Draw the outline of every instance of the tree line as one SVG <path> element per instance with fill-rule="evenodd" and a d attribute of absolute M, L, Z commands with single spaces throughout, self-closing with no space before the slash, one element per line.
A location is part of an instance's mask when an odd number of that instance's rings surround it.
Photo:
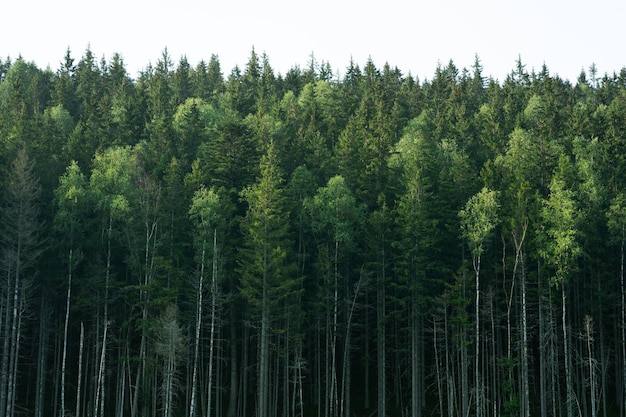
<path fill-rule="evenodd" d="M 192 67 L 184 56 L 176 63 L 166 51 L 133 80 L 119 55 L 98 61 L 88 48 L 77 61 L 68 50 L 57 70 L 42 69 L 22 58 L 0 60 L 0 214 L 2 275 L 0 281 L 0 416 L 225 416 L 229 417 L 472 416 L 626 416 L 626 294 L 624 273 L 626 233 L 626 70 L 600 76 L 593 65 L 574 82 L 552 75 L 546 66 L 529 72 L 520 59 L 502 82 L 485 76 L 478 56 L 470 69 L 438 64 L 431 80 L 419 80 L 395 67 L 350 63 L 339 77 L 327 62 L 312 61 L 283 75 L 273 72 L 268 56 L 251 51 L 248 63 L 225 76 L 216 55 Z"/>

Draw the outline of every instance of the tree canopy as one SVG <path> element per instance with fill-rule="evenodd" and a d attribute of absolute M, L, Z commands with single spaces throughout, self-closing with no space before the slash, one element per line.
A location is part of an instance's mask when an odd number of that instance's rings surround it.
<path fill-rule="evenodd" d="M 370 59 L 363 68 L 351 61 L 342 72 L 312 60 L 309 66 L 276 74 L 267 55 L 252 50 L 245 68 L 222 69 L 217 55 L 193 67 L 184 56 L 178 62 L 166 52 L 135 79 L 130 77 L 119 54 L 99 63 L 89 48 L 76 60 L 69 50 L 57 70 L 41 69 L 24 59 L 0 61 L 0 267 L 0 417 L 16 415 L 166 416 L 300 416 L 349 417 L 353 415 L 475 416 L 626 415 L 626 301 L 624 272 L 626 231 L 626 70 L 565 81 L 547 70 L 527 72 L 521 60 L 504 80 L 485 78 L 479 58 L 471 69 L 458 69 L 453 62 L 437 66 L 431 79 L 419 80 L 388 64 L 379 67 Z"/>

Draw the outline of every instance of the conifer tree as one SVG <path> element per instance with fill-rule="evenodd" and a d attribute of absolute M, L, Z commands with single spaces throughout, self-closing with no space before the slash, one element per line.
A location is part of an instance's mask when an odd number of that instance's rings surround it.
<path fill-rule="evenodd" d="M 39 219 L 38 198 L 41 190 L 37 179 L 34 175 L 34 162 L 30 160 L 25 150 L 21 148 L 13 162 L 5 191 L 5 198 L 0 217 L 2 234 L 2 252 L 0 260 L 3 274 L 2 299 L 2 335 L 0 381 L 0 416 L 12 416 L 16 411 L 17 396 L 21 385 L 18 379 L 22 340 L 22 328 L 27 318 L 25 314 L 35 281 L 33 268 L 42 251 L 43 239 L 40 235 L 42 225 Z"/>
<path fill-rule="evenodd" d="M 272 356 L 272 334 L 274 330 L 276 303 L 293 290 L 295 282 L 289 254 L 293 246 L 288 231 L 288 216 L 284 208 L 283 178 L 278 168 L 279 163 L 273 141 L 269 141 L 266 154 L 262 157 L 260 167 L 261 173 L 257 182 L 243 190 L 242 195 L 248 205 L 246 215 L 242 222 L 242 230 L 245 242 L 245 248 L 241 256 L 242 294 L 258 315 L 257 319 L 259 332 L 258 340 L 257 403 L 257 417 L 267 417 L 274 414 L 270 398 L 272 383 L 270 375 Z"/>

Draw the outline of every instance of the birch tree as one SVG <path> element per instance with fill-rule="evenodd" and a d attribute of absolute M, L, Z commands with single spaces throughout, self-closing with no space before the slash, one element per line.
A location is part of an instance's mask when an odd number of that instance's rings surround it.
<path fill-rule="evenodd" d="M 567 183 L 568 171 L 571 167 L 565 156 L 560 159 L 559 166 L 550 183 L 550 193 L 544 203 L 541 214 L 542 218 L 544 241 L 539 253 L 551 269 L 550 284 L 560 289 L 561 293 L 562 311 L 561 317 L 562 323 L 565 377 L 566 381 L 566 405 L 568 417 L 574 417 L 576 400 L 574 389 L 574 377 L 572 369 L 572 362 L 570 342 L 568 333 L 566 287 L 568 280 L 575 269 L 577 258 L 581 255 L 582 250 L 578 240 L 578 207 L 572 190 Z"/>
<path fill-rule="evenodd" d="M 315 196 L 305 202 L 312 219 L 313 230 L 319 236 L 319 256 L 322 267 L 321 294 L 325 306 L 327 351 L 326 356 L 326 376 L 325 380 L 326 390 L 325 403 L 326 415 L 334 416 L 341 415 L 349 406 L 349 400 L 350 392 L 346 391 L 346 387 L 351 383 L 347 375 L 343 376 L 344 385 L 339 392 L 338 357 L 338 331 L 342 289 L 347 278 L 339 270 L 348 255 L 354 250 L 359 223 L 362 218 L 363 211 L 348 188 L 342 176 L 335 176 L 328 181 L 327 186 L 319 188 Z M 343 374 L 349 372 L 349 355 L 344 367 Z M 348 342 L 351 329 L 347 327 L 346 343 Z M 348 352 L 353 348 L 346 344 L 343 349 Z"/>
<path fill-rule="evenodd" d="M 93 165 L 93 169 L 89 180 L 90 188 L 95 200 L 97 208 L 102 220 L 102 232 L 105 237 L 103 250 L 105 258 L 104 285 L 104 299 L 102 303 L 102 337 L 98 344 L 99 348 L 98 373 L 94 408 L 94 415 L 103 416 L 105 404 L 104 395 L 106 368 L 107 337 L 110 318 L 109 313 L 109 295 L 112 271 L 112 248 L 114 237 L 114 228 L 127 221 L 131 213 L 131 193 L 133 189 L 133 181 L 136 175 L 136 162 L 130 147 L 114 147 L 96 155 Z M 139 371 L 135 385 L 135 391 L 140 389 Z M 142 369 L 141 363 L 138 368 Z M 136 405 L 136 401 L 132 404 Z"/>
<path fill-rule="evenodd" d="M 82 255 L 80 248 L 82 237 L 81 217 L 88 202 L 88 184 L 77 163 L 73 161 L 59 181 L 59 185 L 55 192 L 55 199 L 58 209 L 55 219 L 55 226 L 60 233 L 64 234 L 67 241 L 67 263 L 68 273 L 63 339 L 63 347 L 61 363 L 61 390 L 60 399 L 61 417 L 65 417 L 66 413 L 66 363 L 68 346 L 68 334 L 72 289 L 73 272 Z"/>
<path fill-rule="evenodd" d="M 194 240 L 197 262 L 199 266 L 198 279 L 196 285 L 196 317 L 194 343 L 194 356 L 193 360 L 191 394 L 189 416 L 194 417 L 196 412 L 199 357 L 200 336 L 202 327 L 204 291 L 206 271 L 210 267 L 209 301 L 210 305 L 208 373 L 208 390 L 207 411 L 211 416 L 212 402 L 212 385 L 214 378 L 213 372 L 214 358 L 217 340 L 217 329 L 222 298 L 219 281 L 221 265 L 221 247 L 226 221 L 224 204 L 217 193 L 212 189 L 201 188 L 194 195 L 189 213 L 190 217 L 195 224 Z"/>
<path fill-rule="evenodd" d="M 462 233 L 468 244 L 472 255 L 472 261 L 475 277 L 475 370 L 475 394 L 476 416 L 482 416 L 481 401 L 483 397 L 480 373 L 480 296 L 480 278 L 481 258 L 486 246 L 487 240 L 497 224 L 499 203 L 496 192 L 485 187 L 479 193 L 472 196 L 460 213 Z"/>

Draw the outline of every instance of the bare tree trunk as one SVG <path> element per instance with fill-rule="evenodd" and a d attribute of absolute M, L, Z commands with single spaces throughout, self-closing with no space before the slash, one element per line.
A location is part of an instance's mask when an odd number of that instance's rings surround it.
<path fill-rule="evenodd" d="M 544 309 L 544 304 L 541 286 L 541 277 L 539 274 L 538 279 L 540 296 L 539 297 L 539 307 L 538 311 L 539 319 L 539 381 L 540 388 L 539 395 L 540 399 L 541 417 L 548 417 L 548 380 L 547 382 L 548 375 L 547 368 L 548 368 L 546 351 L 547 347 L 546 332 L 547 332 L 546 327 Z M 539 264 L 537 270 L 540 271 Z"/>
<path fill-rule="evenodd" d="M 383 248 L 382 253 L 381 282 L 378 283 L 377 290 L 377 363 L 378 397 L 378 416 L 382 417 L 386 416 L 387 409 L 386 400 L 386 350 L 386 295 L 385 291 L 386 277 L 385 254 Z"/>
<path fill-rule="evenodd" d="M 4 303 L 5 308 L 3 312 L 4 319 L 2 359 L 2 364 L 0 372 L 0 417 L 5 417 L 8 388 L 7 384 L 8 380 L 9 359 L 11 331 L 10 321 L 11 313 L 11 295 L 12 279 L 13 275 L 9 269 L 7 276 L 6 299 Z"/>
<path fill-rule="evenodd" d="M 622 348 L 622 391 L 620 401 L 620 409 L 622 413 L 621 416 L 626 416 L 626 290 L 624 280 L 624 245 L 626 230 L 622 229 L 622 239 L 620 243 L 620 267 L 619 272 L 621 295 L 621 311 L 622 319 L 620 323 L 620 326 L 622 338 L 621 342 Z"/>
<path fill-rule="evenodd" d="M 527 301 L 526 276 L 526 272 L 524 256 L 521 246 L 520 247 L 520 256 L 521 274 L 520 278 L 522 302 L 522 337 L 521 372 L 523 400 L 523 417 L 530 417 L 530 410 L 529 371 L 528 337 Z"/>
<path fill-rule="evenodd" d="M 105 368 L 106 358 L 107 338 L 108 324 L 105 320 L 104 326 L 104 330 L 101 349 L 100 358 L 98 369 L 98 373 L 96 385 L 96 395 L 94 405 L 94 416 L 104 417 L 105 395 L 104 389 L 105 385 Z"/>
<path fill-rule="evenodd" d="M 110 281 L 111 259 L 111 249 L 112 229 L 113 217 L 112 212 L 109 215 L 109 221 L 107 235 L 107 252 L 105 278 L 104 312 L 103 327 L 102 347 L 98 369 L 98 370 L 94 408 L 94 416 L 99 416 L 98 411 L 101 411 L 100 417 L 104 417 L 104 383 L 106 360 L 106 345 L 108 324 L 108 296 Z"/>
<path fill-rule="evenodd" d="M 258 383 L 258 417 L 269 417 L 269 347 L 270 337 L 269 333 L 270 327 L 270 323 L 267 288 L 265 283 L 263 286 L 263 303 L 261 315 L 260 347 L 259 360 Z M 265 282 L 268 278 L 264 276 Z"/>
<path fill-rule="evenodd" d="M 81 320 L 81 327 L 79 346 L 79 352 L 78 375 L 77 387 L 76 402 L 76 412 L 75 416 L 77 417 L 81 416 L 81 404 L 82 382 L 82 375 L 83 359 L 84 337 L 84 325 Z"/>
<path fill-rule="evenodd" d="M 194 344 L 194 355 L 192 372 L 191 397 L 189 411 L 189 417 L 195 417 L 196 409 L 196 405 L 198 370 L 200 337 L 203 309 L 203 288 L 205 259 L 205 241 L 203 241 L 202 248 L 200 272 L 197 291 L 196 302 L 196 320 Z"/>
<path fill-rule="evenodd" d="M 35 417 L 42 417 L 44 412 L 44 397 L 46 384 L 45 382 L 45 378 L 47 363 L 47 350 L 49 326 L 48 319 L 50 315 L 50 310 L 49 306 L 42 297 L 40 312 L 39 340 L 37 366 L 37 379 L 36 388 L 35 411 Z"/>
<path fill-rule="evenodd" d="M 67 350 L 68 330 L 69 322 L 70 304 L 71 296 L 72 274 L 73 250 L 70 248 L 68 258 L 69 265 L 68 270 L 68 284 L 66 300 L 66 307 L 64 325 L 63 347 L 61 369 L 61 417 L 65 417 L 66 413 L 65 400 L 66 376 L 66 366 Z"/>
<path fill-rule="evenodd" d="M 572 376 L 571 362 L 569 340 L 567 328 L 566 313 L 566 297 L 564 285 L 561 285 L 562 307 L 562 320 L 564 351 L 565 374 L 566 380 L 566 394 L 567 416 L 570 417 L 574 417 L 574 405 L 575 395 Z"/>
<path fill-rule="evenodd" d="M 363 278 L 363 273 L 361 273 L 354 290 L 351 306 L 348 314 L 346 326 L 346 335 L 343 361 L 342 384 L 342 398 L 341 398 L 339 414 L 341 416 L 350 417 L 350 403 L 351 369 L 350 357 L 352 348 L 351 343 L 352 320 L 353 320 L 356 304 Z"/>
<path fill-rule="evenodd" d="M 437 317 L 433 317 L 433 345 L 435 365 L 436 375 L 437 393 L 439 413 L 439 417 L 444 417 L 444 394 L 443 387 L 444 376 L 441 361 L 441 355 L 439 351 L 439 335 L 440 331 L 438 325 L 439 320 Z M 411 417 L 418 417 L 418 411 L 415 403 L 412 403 L 412 410 Z M 412 398 L 416 398 L 415 389 L 415 375 L 412 375 L 413 386 L 412 387 Z M 413 351 L 412 353 L 412 372 L 414 367 L 413 362 L 415 360 Z M 412 334 L 412 350 L 415 342 Z"/>
<path fill-rule="evenodd" d="M 217 236 L 217 229 L 214 230 L 213 247 L 213 260 L 212 269 L 211 292 L 211 311 L 210 334 L 209 357 L 208 386 L 207 390 L 208 394 L 208 402 L 207 415 L 211 416 L 212 398 L 213 366 L 214 358 L 214 353 L 216 341 L 216 328 L 218 308 L 218 299 L 220 296 L 218 282 L 218 259 Z"/>
<path fill-rule="evenodd" d="M 117 404 L 116 417 L 123 417 L 124 413 L 125 398 L 126 392 L 126 364 L 122 357 L 122 350 L 121 346 L 118 350 L 118 354 L 117 361 L 118 365 L 117 376 L 118 374 L 117 383 L 117 389 L 116 400 Z"/>
<path fill-rule="evenodd" d="M 21 302 L 20 297 L 19 275 L 16 271 L 13 286 L 13 292 L 11 320 L 11 335 L 9 351 L 9 357 L 7 385 L 6 416 L 8 417 L 14 415 L 14 407 L 13 409 L 15 393 L 15 378 L 17 374 L 16 369 L 18 356 L 19 330 L 21 317 L 20 312 L 20 306 Z M 18 250 L 17 256 L 18 260 L 20 255 Z M 19 271 L 19 261 L 18 262 L 17 271 Z"/>
<path fill-rule="evenodd" d="M 596 361 L 593 357 L 592 347 L 593 337 L 593 321 L 590 316 L 585 316 L 584 322 L 585 334 L 585 338 L 587 350 L 587 362 L 589 375 L 590 395 L 591 417 L 597 417 L 598 412 L 597 401 L 597 368 Z"/>
<path fill-rule="evenodd" d="M 475 401 L 476 417 L 482 417 L 481 403 L 482 389 L 480 375 L 480 311 L 479 307 L 480 303 L 480 272 L 481 256 L 479 255 L 474 259 L 475 281 L 475 359 Z"/>
<path fill-rule="evenodd" d="M 237 342 L 234 311 L 231 308 L 230 339 L 230 381 L 229 400 L 227 417 L 236 417 L 237 407 L 238 378 L 237 369 L 238 364 L 237 357 Z"/>
<path fill-rule="evenodd" d="M 369 411 L 371 402 L 370 397 L 370 324 L 371 322 L 369 309 L 366 309 L 365 314 L 365 335 L 363 343 L 364 343 L 364 408 Z M 365 304 L 369 306 L 369 292 L 366 292 L 365 297 Z"/>

